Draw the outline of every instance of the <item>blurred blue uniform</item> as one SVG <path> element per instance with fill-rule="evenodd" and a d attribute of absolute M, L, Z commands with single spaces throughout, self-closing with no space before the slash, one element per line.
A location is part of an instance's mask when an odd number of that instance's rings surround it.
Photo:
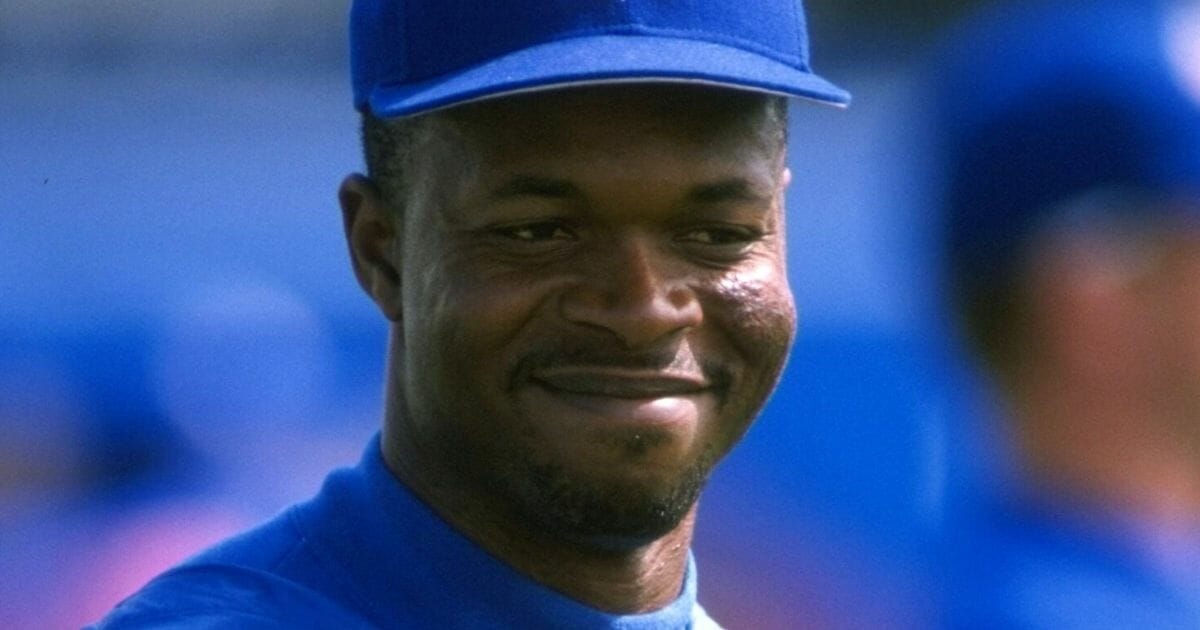
<path fill-rule="evenodd" d="M 1060 498 L 1040 500 L 1030 496 L 993 502 L 955 523 L 956 533 L 949 547 L 947 610 L 948 627 L 974 630 L 1001 629 L 1089 630 L 1104 629 L 1182 630 L 1200 628 L 1200 532 L 1168 534 L 1132 515 L 1093 506 L 1066 506 Z"/>
<path fill-rule="evenodd" d="M 613 615 L 590 608 L 546 588 L 513 570 L 453 529 L 394 478 L 383 463 L 378 436 L 371 441 L 358 467 L 333 472 L 315 500 L 293 507 L 267 523 L 202 554 L 157 578 L 124 602 L 94 628 L 109 629 L 153 627 L 351 628 L 618 628 L 624 630 L 656 630 L 717 627 L 697 604 L 695 568 L 690 559 L 683 591 L 673 604 L 651 614 Z"/>

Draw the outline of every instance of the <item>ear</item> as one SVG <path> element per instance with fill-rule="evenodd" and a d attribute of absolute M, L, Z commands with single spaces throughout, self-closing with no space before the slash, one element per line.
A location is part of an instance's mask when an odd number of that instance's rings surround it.
<path fill-rule="evenodd" d="M 786 192 L 792 181 L 792 174 L 789 168 L 783 166 L 777 176 L 776 185 L 773 202 L 777 209 L 778 214 L 777 218 L 778 224 L 778 229 L 784 230 L 787 224 L 786 197 Z"/>
<path fill-rule="evenodd" d="M 376 303 L 387 318 L 395 323 L 402 320 L 400 257 L 401 253 L 400 240 L 401 234 L 397 223 L 399 219 L 384 201 L 380 192 L 372 181 L 360 174 L 353 174 L 346 177 L 340 186 L 338 196 L 343 216 L 344 229 L 353 269 L 359 284 Z"/>
<path fill-rule="evenodd" d="M 781 195 L 788 189 L 792 181 L 792 174 L 791 169 L 785 166 L 781 169 L 778 181 L 778 190 Z"/>

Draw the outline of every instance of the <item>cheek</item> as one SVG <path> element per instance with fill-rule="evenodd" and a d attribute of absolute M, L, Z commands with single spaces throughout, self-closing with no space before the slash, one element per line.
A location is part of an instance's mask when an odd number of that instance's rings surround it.
<path fill-rule="evenodd" d="M 721 414 L 725 419 L 717 430 L 724 434 L 718 441 L 724 445 L 722 452 L 731 447 L 749 427 L 777 383 L 791 346 L 796 324 L 796 313 L 790 290 L 784 276 L 768 269 L 728 274 L 716 283 L 706 299 L 705 319 L 710 328 L 715 329 L 728 358 L 726 366 L 733 368 L 731 386 L 721 408 Z"/>
<path fill-rule="evenodd" d="M 790 345 L 796 327 L 796 312 L 792 294 L 784 274 L 768 265 L 751 271 L 733 274 L 722 279 L 717 285 L 716 296 L 723 305 L 722 311 L 735 319 L 736 325 L 759 343 L 785 346 Z"/>
<path fill-rule="evenodd" d="M 416 280 L 419 284 L 410 293 L 410 310 L 406 312 L 405 323 L 410 355 L 427 366 L 438 365 L 446 377 L 490 387 L 502 387 L 514 344 L 542 307 L 546 291 L 534 283 L 518 281 L 494 274 L 482 273 L 449 259 L 428 267 Z"/>
<path fill-rule="evenodd" d="M 713 302 L 709 312 L 715 316 L 716 323 L 724 329 L 730 342 L 752 369 L 767 373 L 773 383 L 775 374 L 781 369 L 794 337 L 796 325 L 796 309 L 785 275 L 773 265 L 765 265 L 755 269 L 731 274 L 719 280 L 709 298 Z"/>

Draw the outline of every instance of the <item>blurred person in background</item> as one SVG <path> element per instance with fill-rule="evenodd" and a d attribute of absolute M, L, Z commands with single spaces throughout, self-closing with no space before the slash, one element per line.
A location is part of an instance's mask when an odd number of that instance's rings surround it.
<path fill-rule="evenodd" d="M 75 626 L 94 620 L 157 574 L 206 547 L 277 513 L 291 501 L 314 491 L 331 466 L 353 460 L 369 416 L 343 413 L 332 391 L 330 343 L 320 317 L 299 295 L 268 282 L 229 277 L 197 283 L 169 305 L 149 346 L 147 389 L 165 424 L 186 443 L 186 451 L 171 454 L 184 460 L 173 475 L 160 470 L 156 477 L 125 482 L 120 496 L 107 496 L 90 517 L 92 541 L 74 562 L 68 562 Z"/>
<path fill-rule="evenodd" d="M 376 419 L 358 409 L 344 409 L 334 391 L 334 349 L 326 325 L 316 310 L 294 291 L 267 281 L 228 277 L 204 283 L 183 292 L 163 320 L 150 361 L 150 386 L 165 416 L 189 440 L 210 476 L 202 494 L 236 512 L 246 525 L 273 515 L 295 498 L 311 494 L 334 465 L 354 461 L 363 435 L 369 435 Z"/>
<path fill-rule="evenodd" d="M 802 9 L 793 0 L 757 0 L 747 3 L 499 3 L 359 0 L 350 15 L 355 104 L 362 113 L 369 176 L 348 176 L 339 193 L 355 275 L 392 327 L 383 430 L 367 447 L 360 465 L 333 473 L 316 498 L 163 574 L 118 607 L 100 626 L 118 628 L 171 624 L 308 627 L 532 627 L 703 628 L 715 625 L 697 603 L 691 545 L 697 497 L 713 467 L 743 435 L 776 383 L 794 335 L 795 313 L 785 271 L 782 201 L 790 176 L 785 165 L 787 96 L 843 105 L 849 96 L 809 70 Z M 283 453 L 302 458 L 305 452 L 283 442 Z"/>
<path fill-rule="evenodd" d="M 949 521 L 946 587 L 947 626 L 955 628 L 1110 628 L 1179 629 L 1200 627 L 1200 10 L 1195 3 L 1146 0 L 1045 1 L 996 4 L 953 30 L 932 65 L 939 112 L 933 122 L 944 160 L 947 289 L 966 338 L 998 394 L 1013 475 L 997 481 L 995 491 Z"/>
<path fill-rule="evenodd" d="M 170 305 L 148 347 L 147 397 L 119 405 L 102 404 L 103 391 L 87 394 L 75 372 L 101 368 L 102 359 L 82 360 L 74 371 L 48 354 L 16 354 L 0 363 L 0 553 L 0 628 L 77 627 L 96 619 L 154 576 L 197 551 L 278 512 L 291 498 L 311 493 L 331 466 L 352 460 L 364 433 L 363 416 L 344 410 L 331 394 L 329 341 L 317 314 L 298 296 L 271 283 L 224 278 L 221 282 L 199 282 Z M 60 354 L 79 358 L 84 352 L 62 348 Z M 158 410 L 154 417 L 139 419 L 130 414 Z"/>

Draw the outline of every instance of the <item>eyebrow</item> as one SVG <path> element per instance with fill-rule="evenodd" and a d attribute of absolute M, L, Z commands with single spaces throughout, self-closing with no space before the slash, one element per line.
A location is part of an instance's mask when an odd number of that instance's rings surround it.
<path fill-rule="evenodd" d="M 708 204 L 735 201 L 764 202 L 770 200 L 772 195 L 763 191 L 760 186 L 756 186 L 746 179 L 740 178 L 732 178 L 698 186 L 689 191 L 687 198 L 689 202 L 697 204 Z"/>
<path fill-rule="evenodd" d="M 527 175 L 519 175 L 507 180 L 492 191 L 489 196 L 493 201 L 501 201 L 521 197 L 540 197 L 554 199 L 565 199 L 583 197 L 582 193 L 577 186 L 568 181 L 560 179 Z"/>

